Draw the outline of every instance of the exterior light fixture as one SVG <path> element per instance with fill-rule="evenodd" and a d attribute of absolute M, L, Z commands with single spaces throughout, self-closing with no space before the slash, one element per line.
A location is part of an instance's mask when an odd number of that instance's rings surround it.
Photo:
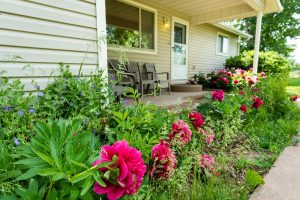
<path fill-rule="evenodd" d="M 170 27 L 170 25 L 171 21 L 169 17 L 163 17 L 163 25 L 165 29 L 171 28 Z"/>

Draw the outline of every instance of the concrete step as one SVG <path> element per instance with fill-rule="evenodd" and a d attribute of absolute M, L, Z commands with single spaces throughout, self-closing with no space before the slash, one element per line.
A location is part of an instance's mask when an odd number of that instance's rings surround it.
<path fill-rule="evenodd" d="M 174 92 L 202 92 L 202 85 L 185 84 L 184 84 L 172 84 L 171 87 L 171 91 Z"/>

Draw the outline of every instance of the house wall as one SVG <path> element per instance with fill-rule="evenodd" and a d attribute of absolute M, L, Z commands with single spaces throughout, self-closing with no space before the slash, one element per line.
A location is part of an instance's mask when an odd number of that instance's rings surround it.
<path fill-rule="evenodd" d="M 84 63 L 82 71 L 86 74 L 89 74 L 96 69 L 98 62 L 98 49 L 95 41 L 97 40 L 96 0 L 33 0 L 29 1 L 17 0 L 0 0 L 0 71 L 7 71 L 4 76 L 21 78 L 25 85 L 25 90 L 29 91 L 33 89 L 32 79 L 40 84 L 42 88 L 46 86 L 50 75 L 54 76 L 57 74 L 58 64 L 61 62 L 70 64 L 72 72 L 77 73 L 81 63 Z M 15 62 L 8 62 L 13 60 Z"/>
<path fill-rule="evenodd" d="M 202 24 L 204 25 L 193 26 L 189 25 L 189 34 L 188 49 L 189 53 L 188 60 L 188 78 L 190 78 L 196 73 L 200 71 L 204 72 L 208 72 L 213 70 L 222 68 L 226 59 L 230 56 L 238 54 L 238 36 L 232 34 L 210 24 Z M 188 17 L 181 15 L 177 12 L 164 8 L 159 8 L 155 5 L 143 0 L 137 1 L 158 10 L 157 11 L 157 54 L 135 53 L 122 49 L 118 51 L 114 50 L 108 50 L 108 58 L 117 59 L 124 56 L 131 61 L 136 61 L 143 65 L 143 63 L 155 63 L 157 67 L 157 72 L 169 72 L 171 75 L 171 27 L 166 29 L 163 25 L 163 17 L 169 17 L 170 19 L 174 16 L 185 20 L 190 21 Z M 223 33 L 229 36 L 230 46 L 229 52 L 227 56 L 221 55 L 217 55 L 216 52 L 217 32 Z M 172 83 L 184 83 L 188 80 L 172 81 Z"/>

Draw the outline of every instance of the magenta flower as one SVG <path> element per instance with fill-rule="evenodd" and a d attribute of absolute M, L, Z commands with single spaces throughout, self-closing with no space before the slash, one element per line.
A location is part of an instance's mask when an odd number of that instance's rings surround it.
<path fill-rule="evenodd" d="M 234 84 L 237 85 L 239 82 L 239 80 L 234 80 Z"/>
<path fill-rule="evenodd" d="M 95 161 L 92 166 L 95 166 L 101 163 L 107 162 L 111 162 L 114 156 L 118 157 L 115 165 L 109 166 L 115 171 L 119 170 L 118 176 L 111 176 L 107 179 L 103 178 L 104 182 L 106 183 L 106 187 L 102 187 L 95 181 L 94 187 L 94 191 L 98 194 L 106 194 L 109 200 L 115 200 L 125 195 L 131 195 L 135 194 L 140 187 L 143 181 L 144 176 L 146 172 L 146 167 L 142 158 L 142 153 L 135 148 L 129 146 L 128 141 L 116 141 L 112 146 L 105 145 L 101 148 L 100 155 L 100 159 Z M 111 169 L 104 168 L 98 168 L 103 174 Z"/>
<path fill-rule="evenodd" d="M 172 124 L 172 131 L 169 135 L 169 140 L 172 144 L 176 143 L 174 144 L 184 145 L 188 143 L 191 139 L 192 132 L 191 131 L 188 125 L 183 121 L 181 120 L 179 120 Z"/>
<path fill-rule="evenodd" d="M 196 112 L 190 112 L 189 115 L 189 119 L 193 120 L 193 124 L 196 130 L 200 130 L 198 129 L 200 128 L 204 125 L 204 121 L 200 113 Z"/>
<path fill-rule="evenodd" d="M 211 96 L 213 100 L 217 100 L 221 102 L 222 101 L 224 100 L 225 94 L 222 90 L 218 90 L 220 91 L 213 91 L 211 95 Z"/>
<path fill-rule="evenodd" d="M 263 105 L 263 101 L 258 97 L 257 97 L 253 99 L 252 107 L 257 109 Z"/>
<path fill-rule="evenodd" d="M 162 140 L 160 143 L 155 145 L 152 149 L 152 158 L 154 161 L 154 163 L 150 173 L 151 176 L 160 179 L 167 179 L 171 177 L 174 172 L 177 162 L 176 156 L 173 151 L 174 150 L 171 150 L 167 141 Z"/>

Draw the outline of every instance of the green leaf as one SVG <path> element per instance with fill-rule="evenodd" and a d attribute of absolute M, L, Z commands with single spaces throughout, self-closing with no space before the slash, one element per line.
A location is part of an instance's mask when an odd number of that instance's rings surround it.
<path fill-rule="evenodd" d="M 73 187 L 71 190 L 70 195 L 70 200 L 77 200 L 80 193 L 81 192 L 77 189 Z"/>
<path fill-rule="evenodd" d="M 19 180 L 17 181 L 21 180 L 26 180 L 36 175 L 37 175 L 38 171 L 42 169 L 40 168 L 34 168 L 30 169 L 26 172 L 20 176 L 15 180 Z"/>
<path fill-rule="evenodd" d="M 51 157 L 44 153 L 37 150 L 32 147 L 32 149 L 35 153 L 37 155 L 43 160 L 52 166 L 55 166 L 55 162 L 54 161 Z"/>
<path fill-rule="evenodd" d="M 30 157 L 32 158 L 28 158 L 14 162 L 14 164 L 21 164 L 29 166 L 32 166 L 45 164 L 47 163 L 40 158 L 38 157 Z"/>
<path fill-rule="evenodd" d="M 246 173 L 246 180 L 247 184 L 251 187 L 254 187 L 264 184 L 264 182 L 263 177 L 259 175 L 256 171 L 251 170 L 247 170 Z"/>
<path fill-rule="evenodd" d="M 82 196 L 86 194 L 87 191 L 88 193 L 88 191 L 92 186 L 94 182 L 94 178 L 93 180 L 92 176 L 89 176 L 86 180 L 82 190 L 81 191 L 80 195 Z"/>
<path fill-rule="evenodd" d="M 70 182 L 74 184 L 75 183 L 80 181 L 86 178 L 91 175 L 92 171 L 92 170 L 89 169 L 85 171 L 78 174 L 77 174 L 70 179 Z"/>
<path fill-rule="evenodd" d="M 38 134 L 42 136 L 45 140 L 45 141 L 49 140 L 49 135 L 50 137 L 51 133 L 49 129 L 49 128 L 46 123 L 42 122 L 37 122 L 35 126 L 35 130 L 36 129 Z"/>
<path fill-rule="evenodd" d="M 90 168 L 89 167 L 82 163 L 77 162 L 69 158 L 68 157 L 68 162 L 70 162 L 70 163 L 75 165 L 79 167 L 85 168 L 86 169 Z"/>
<path fill-rule="evenodd" d="M 102 179 L 100 175 L 99 171 L 95 171 L 93 174 L 93 177 L 94 179 L 100 186 L 105 187 L 106 187 L 106 184 L 105 183 Z"/>
<path fill-rule="evenodd" d="M 63 170 L 62 163 L 61 159 L 60 150 L 56 142 L 55 143 L 55 139 L 52 137 L 51 136 L 50 142 L 50 146 L 51 154 L 54 160 L 55 164 L 61 172 Z"/>
<path fill-rule="evenodd" d="M 31 192 L 38 193 L 38 183 L 35 179 L 31 179 L 29 183 L 29 189 Z"/>
<path fill-rule="evenodd" d="M 38 171 L 38 174 L 41 176 L 52 176 L 57 174 L 58 173 L 60 172 L 55 169 L 51 168 L 46 168 L 48 169 L 42 169 Z"/>
<path fill-rule="evenodd" d="M 66 178 L 66 175 L 62 172 L 60 172 L 56 174 L 51 177 L 51 179 L 53 182 Z"/>

